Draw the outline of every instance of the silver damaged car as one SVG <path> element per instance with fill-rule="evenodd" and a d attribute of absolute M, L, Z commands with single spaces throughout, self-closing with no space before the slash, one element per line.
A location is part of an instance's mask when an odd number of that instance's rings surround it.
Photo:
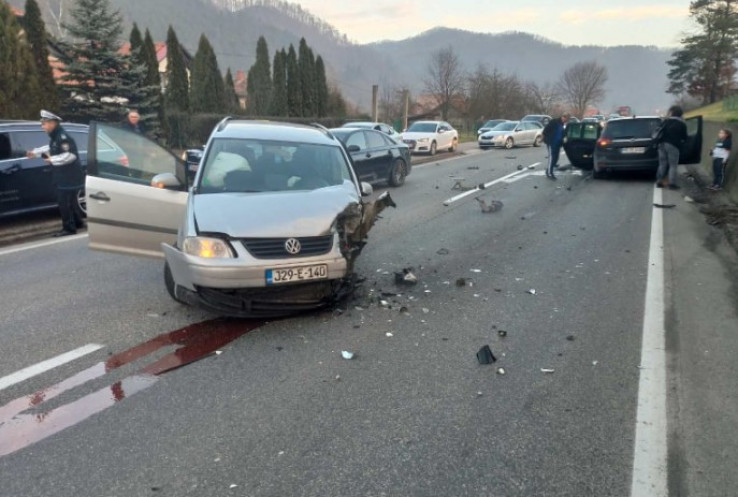
<path fill-rule="evenodd" d="M 185 162 L 142 136 L 101 123 L 91 123 L 86 190 L 90 249 L 165 258 L 164 279 L 169 294 L 179 302 L 198 305 L 220 315 L 243 317 L 272 317 L 323 307 L 341 298 L 352 286 L 353 266 L 380 211 L 395 204 L 386 192 L 373 202 L 362 202 L 362 196 L 372 195 L 372 186 L 358 181 L 349 157 L 340 143 L 326 128 L 279 123 L 225 119 L 213 130 L 194 178 L 188 178 Z M 97 139 L 102 136 L 113 140 L 128 154 L 129 164 L 125 166 L 97 157 Z"/>

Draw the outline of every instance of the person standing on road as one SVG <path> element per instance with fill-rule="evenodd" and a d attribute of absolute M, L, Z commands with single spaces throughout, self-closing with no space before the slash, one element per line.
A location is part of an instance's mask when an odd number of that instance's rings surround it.
<path fill-rule="evenodd" d="M 84 173 L 80 164 L 78 151 L 76 143 L 60 124 L 62 120 L 59 116 L 43 109 L 40 114 L 42 127 L 51 140 L 49 145 L 30 150 L 26 154 L 28 158 L 42 157 L 46 163 L 52 166 L 53 181 L 57 190 L 57 198 L 64 228 L 53 236 L 57 237 L 76 234 L 77 229 L 84 227 L 83 214 L 77 198 L 84 187 Z"/>
<path fill-rule="evenodd" d="M 667 187 L 675 191 L 680 188 L 677 182 L 677 170 L 679 162 L 680 151 L 688 137 L 686 124 L 683 118 L 683 109 L 679 106 L 675 105 L 670 108 L 666 118 L 661 125 L 661 131 L 660 136 L 657 140 L 659 163 L 656 186 L 659 188 Z"/>
<path fill-rule="evenodd" d="M 722 190 L 724 180 L 725 172 L 732 146 L 732 131 L 725 129 L 721 129 L 718 134 L 718 139 L 713 149 L 710 153 L 713 159 L 713 170 L 714 178 L 713 185 L 707 188 L 714 191 Z"/>
<path fill-rule="evenodd" d="M 549 158 L 546 172 L 546 176 L 551 179 L 555 180 L 557 179 L 554 172 L 558 165 L 558 161 L 564 138 L 565 126 L 569 119 L 570 115 L 567 112 L 560 117 L 551 120 L 544 128 L 542 133 L 543 141 L 548 146 Z"/>
<path fill-rule="evenodd" d="M 124 128 L 132 132 L 143 135 L 145 131 L 142 124 L 140 122 L 140 115 L 137 111 L 132 109 L 128 113 L 125 121 L 124 122 Z"/>

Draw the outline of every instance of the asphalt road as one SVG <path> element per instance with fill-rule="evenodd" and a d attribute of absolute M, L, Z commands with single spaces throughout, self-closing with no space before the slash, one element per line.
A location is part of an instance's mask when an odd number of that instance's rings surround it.
<path fill-rule="evenodd" d="M 561 171 L 557 182 L 545 179 L 542 166 L 546 150 L 529 148 L 510 151 L 469 151 L 466 156 L 429 162 L 414 169 L 405 186 L 390 191 L 399 208 L 383 212 L 357 265 L 366 282 L 344 312 L 329 311 L 267 323 L 213 320 L 214 316 L 172 302 L 164 289 L 160 261 L 89 252 L 84 235 L 51 245 L 0 251 L 3 315 L 0 325 L 0 496 L 334 496 L 631 496 L 642 339 L 654 194 L 651 179 L 627 177 L 597 182 L 579 171 Z M 727 495 L 737 476 L 722 474 L 722 484 L 709 483 L 697 469 L 728 464 L 714 455 L 721 422 L 731 427 L 737 413 L 730 380 L 722 380 L 714 397 L 699 383 L 729 367 L 736 319 L 729 295 L 735 256 L 721 251 L 719 235 L 709 234 L 712 246 L 704 248 L 698 212 L 671 191 L 664 198 L 679 204 L 665 219 L 669 371 L 669 487 L 673 495 Z M 719 362 L 691 363 L 683 346 L 696 318 Z M 23 369 L 90 344 L 90 352 L 38 375 Z M 392 273 L 410 266 L 421 280 L 415 288 L 396 287 Z M 495 182 L 483 190 L 443 205 L 462 191 L 450 189 L 460 176 L 465 186 Z M 475 352 L 487 343 L 498 359 L 495 365 L 479 365 Z M 706 409 L 714 426 L 709 443 L 704 441 L 697 418 Z M 500 212 L 482 214 L 476 196 L 505 203 Z M 695 296 L 708 300 L 712 306 L 688 313 Z M 690 285 L 690 270 L 703 276 L 705 286 Z M 696 253 L 705 260 L 699 267 L 688 264 Z M 178 343 L 194 352 L 172 354 Z M 342 350 L 355 352 L 354 360 L 342 359 Z M 201 322 L 205 324 L 171 335 L 173 331 Z M 717 453 L 730 457 L 736 449 L 727 447 Z M 218 338 L 239 336 L 226 346 Z"/>

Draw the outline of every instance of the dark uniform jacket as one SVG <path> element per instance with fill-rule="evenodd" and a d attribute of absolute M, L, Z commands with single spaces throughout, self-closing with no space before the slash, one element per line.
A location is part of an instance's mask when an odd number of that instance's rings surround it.
<path fill-rule="evenodd" d="M 665 120 L 662 125 L 663 127 L 663 133 L 662 138 L 658 141 L 661 143 L 669 143 L 681 149 L 688 137 L 686 124 L 683 119 L 671 117 Z"/>
<path fill-rule="evenodd" d="M 73 138 L 60 125 L 50 134 L 49 155 L 52 160 L 53 181 L 58 189 L 78 189 L 84 187 L 84 175 L 79 158 L 78 148 Z"/>
<path fill-rule="evenodd" d="M 562 129 L 563 131 L 564 124 L 561 118 L 555 118 L 550 120 L 548 124 L 543 128 L 542 134 L 543 142 L 548 145 L 553 145 L 556 140 L 557 135 Z"/>

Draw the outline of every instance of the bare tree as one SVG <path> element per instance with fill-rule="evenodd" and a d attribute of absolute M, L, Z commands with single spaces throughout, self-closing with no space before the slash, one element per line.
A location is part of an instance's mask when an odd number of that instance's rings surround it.
<path fill-rule="evenodd" d="M 590 105 L 599 103 L 605 97 L 605 84 L 608 78 L 606 68 L 595 61 L 577 63 L 565 71 L 558 82 L 557 87 L 566 103 L 570 105 L 573 113 L 577 116 L 581 118 L 584 114 Z"/>
<path fill-rule="evenodd" d="M 45 3 L 50 16 L 52 18 L 54 27 L 53 36 L 59 39 L 64 39 L 66 36 L 66 30 L 64 26 L 66 19 L 65 0 L 45 0 Z"/>
<path fill-rule="evenodd" d="M 535 111 L 543 114 L 552 115 L 559 106 L 560 94 L 556 85 L 550 82 L 540 85 L 534 82 L 529 82 L 526 87 L 526 90 L 532 101 L 535 107 Z"/>
<path fill-rule="evenodd" d="M 450 45 L 448 48 L 438 50 L 432 54 L 427 69 L 427 77 L 425 81 L 425 90 L 433 96 L 439 107 L 444 120 L 448 119 L 448 115 L 454 99 L 464 95 L 465 79 L 464 70 L 458 56 Z"/>

